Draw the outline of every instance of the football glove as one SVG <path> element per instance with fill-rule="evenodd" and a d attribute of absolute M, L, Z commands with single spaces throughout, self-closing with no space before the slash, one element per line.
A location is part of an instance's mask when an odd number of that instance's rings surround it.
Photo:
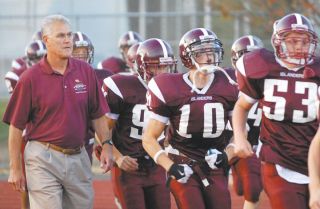
<path fill-rule="evenodd" d="M 193 173 L 193 170 L 186 164 L 173 164 L 170 168 L 168 172 L 168 173 L 170 176 L 174 176 L 176 180 L 180 183 L 186 183 L 190 177 Z"/>
<path fill-rule="evenodd" d="M 228 159 L 227 155 L 224 151 L 222 152 L 216 149 L 209 149 L 206 154 L 205 159 L 207 163 L 211 169 L 216 169 L 221 168 L 227 165 L 228 163 Z"/>

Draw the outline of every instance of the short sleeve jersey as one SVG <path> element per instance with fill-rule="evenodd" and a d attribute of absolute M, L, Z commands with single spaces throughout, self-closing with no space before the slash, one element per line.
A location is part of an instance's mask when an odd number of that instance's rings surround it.
<path fill-rule="evenodd" d="M 113 131 L 112 140 L 117 149 L 124 155 L 128 155 L 135 158 L 142 157 L 147 155 L 142 146 L 142 135 L 145 124 L 148 119 L 148 111 L 146 105 L 146 94 L 147 90 L 146 85 L 143 80 L 139 77 L 131 75 L 124 75 L 116 74 L 104 80 L 104 84 L 103 88 L 106 99 L 110 108 L 110 112 L 109 117 L 117 121 L 116 126 Z"/>
<path fill-rule="evenodd" d="M 189 79 L 189 73 L 181 74 L 161 74 L 150 81 L 148 87 L 148 108 L 152 113 L 150 117 L 165 123 L 167 118 L 170 122 L 170 126 L 167 137 L 170 144 L 176 149 L 190 158 L 198 161 L 203 162 L 206 153 L 209 148 L 215 148 L 220 150 L 224 149 L 229 140 L 227 132 L 225 128 L 229 117 L 232 113 L 233 108 L 238 96 L 237 86 L 230 84 L 226 76 L 221 72 L 217 70 L 210 78 L 204 89 L 196 89 L 192 92 L 192 83 Z"/>
<path fill-rule="evenodd" d="M 320 82 L 320 66 L 318 58 L 311 64 L 296 71 L 288 70 L 280 65 L 276 60 L 274 53 L 265 49 L 261 49 L 244 55 L 237 63 L 237 75 L 240 91 L 244 95 L 248 102 L 259 102 L 263 112 L 261 127 L 260 138 L 263 143 L 262 149 L 260 153 L 262 160 L 269 162 L 278 164 L 282 166 L 307 175 L 307 158 L 309 146 L 312 139 L 316 132 L 318 125 L 317 121 L 318 101 L 317 94 Z"/>

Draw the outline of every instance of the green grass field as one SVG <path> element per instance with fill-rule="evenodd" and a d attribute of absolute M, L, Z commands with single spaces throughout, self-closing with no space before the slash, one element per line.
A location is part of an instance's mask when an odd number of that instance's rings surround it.
<path fill-rule="evenodd" d="M 8 137 L 8 125 L 2 122 L 0 122 L 0 145 L 2 145 L 6 144 Z M 4 100 L 0 100 L 0 114 L 1 120 L 2 120 L 4 112 L 6 108 L 8 101 L 9 100 L 2 99 Z"/>
<path fill-rule="evenodd" d="M 8 125 L 2 122 L 0 122 L 0 180 L 2 179 L 6 179 L 8 174 L 8 150 L 8 142 L 7 144 L 8 138 Z M 1 120 L 2 120 L 4 112 L 6 108 L 8 101 L 8 99 L 0 99 L 0 114 Z"/>

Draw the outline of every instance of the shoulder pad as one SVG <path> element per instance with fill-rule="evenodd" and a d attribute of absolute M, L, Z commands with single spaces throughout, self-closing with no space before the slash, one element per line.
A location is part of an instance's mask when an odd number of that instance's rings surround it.
<path fill-rule="evenodd" d="M 123 99 L 127 97 L 133 96 L 137 94 L 137 91 L 146 91 L 146 89 L 137 76 L 131 75 L 126 75 L 116 74 L 109 77 L 104 80 L 104 85 L 106 85 L 108 89 L 109 89 Z"/>
<path fill-rule="evenodd" d="M 281 66 L 276 62 L 275 58 L 274 53 L 263 48 L 263 49 L 254 50 L 254 51 L 247 53 L 244 55 L 237 61 L 236 66 L 238 71 L 243 75 L 249 78 L 256 79 L 262 78 L 269 74 L 272 71 L 281 69 Z"/>
<path fill-rule="evenodd" d="M 101 84 L 103 84 L 103 80 L 108 77 L 114 74 L 110 73 L 112 72 L 102 69 L 94 69 L 94 71 L 99 82 L 99 84 L 103 85 Z"/>
<path fill-rule="evenodd" d="M 236 81 L 236 73 L 234 68 L 230 67 L 227 67 L 223 68 L 228 75 L 235 81 Z"/>
<path fill-rule="evenodd" d="M 181 73 L 163 73 L 153 78 L 153 79 L 156 84 L 156 88 L 153 88 L 154 84 L 153 85 L 149 85 L 150 90 L 155 94 L 156 94 L 159 99 L 166 103 L 170 103 L 174 100 L 176 100 L 180 97 L 184 95 L 185 90 L 186 86 L 184 83 Z M 187 92 L 192 90 L 188 88 Z"/>

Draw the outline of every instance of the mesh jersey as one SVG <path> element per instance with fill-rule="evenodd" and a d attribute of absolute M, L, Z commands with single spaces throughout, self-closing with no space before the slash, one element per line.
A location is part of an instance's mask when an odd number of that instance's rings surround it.
<path fill-rule="evenodd" d="M 143 81 L 138 76 L 116 74 L 104 80 L 103 88 L 105 96 L 110 108 L 110 112 L 109 117 L 117 120 L 116 126 L 113 131 L 113 142 L 117 149 L 124 155 L 128 155 L 135 158 L 141 157 L 147 155 L 142 146 L 142 138 L 143 128 L 148 118 L 148 113 L 146 105 L 146 87 Z"/>
<path fill-rule="evenodd" d="M 170 121 L 170 128 L 167 136 L 170 144 L 184 154 L 190 158 L 199 161 L 203 161 L 206 153 L 208 149 L 213 147 L 220 150 L 224 149 L 229 140 L 225 129 L 228 119 L 232 112 L 235 103 L 238 97 L 238 91 L 236 86 L 230 84 L 226 76 L 221 72 L 217 71 L 213 75 L 204 88 L 200 90 L 196 89 L 192 92 L 192 84 L 188 77 L 190 73 L 180 74 L 162 74 L 156 77 L 149 82 L 148 99 L 148 107 L 153 114 L 152 115 L 155 119 L 168 118 Z"/>
<path fill-rule="evenodd" d="M 251 53 L 246 54 L 238 61 L 237 66 L 238 70 L 237 75 L 239 88 L 249 101 L 253 102 L 258 100 L 261 106 L 263 113 L 261 126 L 260 139 L 264 143 L 260 154 L 262 160 L 282 165 L 282 166 L 307 175 L 307 158 L 309 146 L 312 139 L 316 132 L 318 126 L 317 119 L 318 101 L 317 94 L 320 81 L 320 64 L 318 59 L 313 64 L 296 71 L 290 71 L 278 64 L 273 53 L 265 49 L 261 49 Z"/>

